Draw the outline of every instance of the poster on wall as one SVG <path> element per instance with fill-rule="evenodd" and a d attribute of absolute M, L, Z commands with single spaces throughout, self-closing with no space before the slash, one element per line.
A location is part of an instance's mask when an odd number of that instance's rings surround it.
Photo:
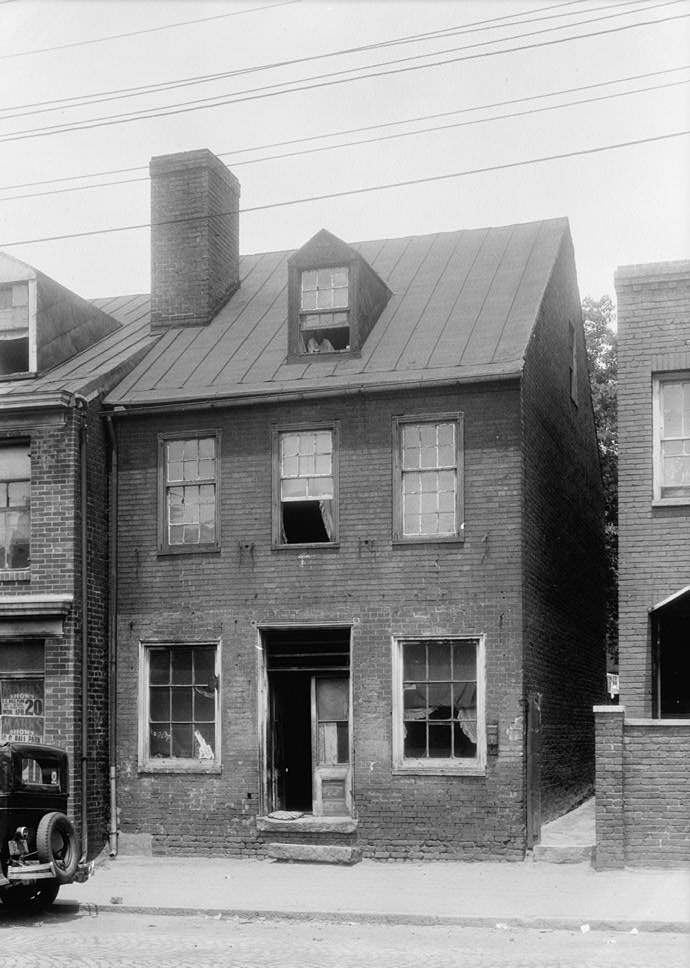
<path fill-rule="evenodd" d="M 0 740 L 5 742 L 10 741 L 21 742 L 42 743 L 44 736 L 44 682 L 42 678 L 33 677 L 24 679 L 12 678 L 0 678 Z"/>

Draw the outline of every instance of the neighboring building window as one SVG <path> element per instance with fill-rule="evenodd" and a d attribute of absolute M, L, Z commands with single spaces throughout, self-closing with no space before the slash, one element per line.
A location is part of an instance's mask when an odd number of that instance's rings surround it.
<path fill-rule="evenodd" d="M 181 439 L 161 439 L 161 458 L 163 485 L 162 503 L 164 512 L 161 548 L 168 551 L 204 550 L 218 546 L 218 508 L 217 504 L 219 439 L 217 433 Z"/>
<path fill-rule="evenodd" d="M 350 292 L 348 267 L 341 266 L 301 271 L 300 280 L 300 310 L 299 314 L 300 348 L 303 353 L 339 352 L 350 349 Z"/>
<path fill-rule="evenodd" d="M 0 376 L 17 373 L 26 373 L 29 369 L 29 296 L 28 285 L 25 281 L 13 284 L 0 286 Z"/>
<path fill-rule="evenodd" d="M 461 537 L 464 526 L 462 519 L 462 422 L 460 414 L 444 415 L 431 418 L 399 418 L 395 420 L 394 465 L 394 537 L 399 540 L 431 540 Z"/>
<path fill-rule="evenodd" d="M 484 650 L 482 637 L 470 638 L 404 639 L 394 643 L 394 765 L 401 769 L 461 772 L 482 770 L 485 762 L 484 695 Z"/>
<path fill-rule="evenodd" d="M 279 432 L 276 439 L 277 487 L 274 517 L 274 543 L 281 545 L 337 542 L 336 462 L 335 435 L 333 428 L 318 428 Z"/>
<path fill-rule="evenodd" d="M 218 699 L 218 643 L 205 643 L 200 645 L 184 644 L 142 644 L 141 690 L 143 702 L 140 751 L 141 765 L 156 768 L 214 768 L 220 762 Z"/>
<path fill-rule="evenodd" d="M 571 400 L 577 404 L 578 400 L 577 387 L 577 348 L 576 333 L 574 324 L 571 321 L 568 325 L 569 343 L 569 383 Z"/>
<path fill-rule="evenodd" d="M 45 704 L 44 683 L 44 646 L 42 642 L 5 642 L 0 645 L 0 742 L 14 742 L 44 743 Z"/>
<path fill-rule="evenodd" d="M 0 447 L 0 570 L 19 570 L 28 568 L 30 563 L 30 493 L 31 475 L 30 456 L 28 444 Z"/>
<path fill-rule="evenodd" d="M 690 503 L 690 375 L 686 378 L 673 378 L 656 380 L 654 387 L 654 446 L 655 454 L 654 499 L 673 503 Z"/>

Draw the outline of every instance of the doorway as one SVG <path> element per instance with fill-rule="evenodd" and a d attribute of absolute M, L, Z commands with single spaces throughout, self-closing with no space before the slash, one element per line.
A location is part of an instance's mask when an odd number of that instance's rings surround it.
<path fill-rule="evenodd" d="M 266 673 L 266 741 L 265 786 L 267 811 L 286 810 L 322 816 L 351 816 L 350 629 L 324 629 L 286 630 L 264 633 L 264 650 Z"/>

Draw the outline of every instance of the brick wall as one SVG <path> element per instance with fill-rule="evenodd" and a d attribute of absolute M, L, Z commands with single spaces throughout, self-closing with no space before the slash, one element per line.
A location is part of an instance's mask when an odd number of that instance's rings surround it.
<path fill-rule="evenodd" d="M 690 583 L 690 506 L 653 507 L 652 428 L 652 373 L 667 370 L 690 370 L 690 262 L 677 262 L 619 268 L 616 278 L 618 304 L 619 522 L 619 661 L 621 700 L 632 717 L 652 715 L 652 682 L 649 608 Z"/>
<path fill-rule="evenodd" d="M 154 158 L 151 162 L 151 219 L 152 325 L 196 325 L 208 323 L 239 283 L 239 182 L 209 150 L 199 150 Z"/>
<path fill-rule="evenodd" d="M 352 625 L 354 796 L 359 819 L 358 841 L 374 857 L 522 857 L 524 841 L 521 645 L 520 509 L 519 390 L 510 386 L 365 396 L 273 407 L 268 405 L 155 418 L 128 418 L 119 425 L 118 759 L 121 830 L 153 834 L 155 851 L 188 851 L 198 847 L 235 855 L 262 849 L 254 821 L 260 806 L 260 766 L 258 761 L 257 656 L 260 626 L 281 623 L 346 623 Z M 393 776 L 391 764 L 391 635 L 486 633 L 488 719 L 499 723 L 499 753 L 489 758 L 485 777 Z M 140 639 L 222 639 L 222 773 L 218 775 L 154 775 L 137 773 L 138 650 Z M 465 414 L 465 542 L 391 546 L 391 435 L 392 415 L 457 410 Z M 271 551 L 271 428 L 275 423 L 340 420 L 340 547 L 297 552 L 293 549 Z M 157 432 L 215 429 L 222 429 L 221 552 L 214 554 L 157 556 Z"/>
<path fill-rule="evenodd" d="M 596 863 L 598 868 L 630 866 L 661 867 L 690 867 L 690 793 L 690 721 L 625 719 L 626 711 L 619 706 L 597 710 L 597 758 Z"/>
<path fill-rule="evenodd" d="M 0 429 L 2 439 L 29 439 L 31 455 L 31 565 L 28 579 L 0 582 L 0 595 L 73 595 L 74 602 L 64 619 L 63 635 L 45 638 L 45 742 L 68 751 L 71 771 L 69 813 L 81 835 L 81 624 L 82 620 L 80 523 L 79 428 L 83 417 L 74 409 L 64 409 L 31 418 L 5 418 Z M 90 735 L 88 796 L 91 855 L 102 848 L 107 796 L 107 675 L 106 652 L 107 586 L 106 569 L 107 541 L 107 498 L 103 433 L 97 403 L 88 412 L 89 488 L 88 546 Z"/>
<path fill-rule="evenodd" d="M 539 318 L 525 357 L 522 399 L 525 510 L 523 556 L 525 580 L 524 611 L 525 694 L 532 691 L 542 694 L 541 765 L 541 815 L 545 821 L 561 814 L 591 793 L 594 777 L 594 729 L 592 705 L 605 700 L 603 494 L 590 393 L 579 296 L 573 265 L 572 247 L 569 237 L 564 243 L 542 303 Z M 569 322 L 575 327 L 577 354 L 577 403 L 571 399 L 569 364 Z"/>

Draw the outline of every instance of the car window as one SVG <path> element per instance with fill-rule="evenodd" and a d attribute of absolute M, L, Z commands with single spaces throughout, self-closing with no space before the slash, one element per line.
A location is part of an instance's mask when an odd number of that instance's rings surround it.
<path fill-rule="evenodd" d="M 22 784 L 30 786 L 38 785 L 43 787 L 49 786 L 58 791 L 60 790 L 60 778 L 59 771 L 54 763 L 42 764 L 37 760 L 31 757 L 22 757 L 21 766 L 22 766 L 21 775 Z"/>

